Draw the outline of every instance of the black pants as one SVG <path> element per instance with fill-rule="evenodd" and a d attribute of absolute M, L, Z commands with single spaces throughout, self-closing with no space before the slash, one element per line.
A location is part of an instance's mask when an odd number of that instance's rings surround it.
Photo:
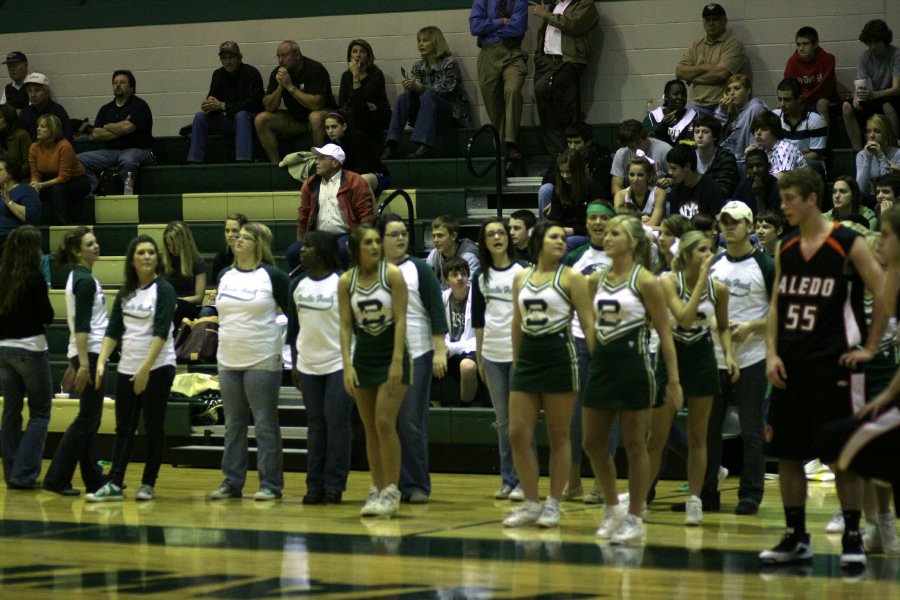
<path fill-rule="evenodd" d="M 86 387 L 79 396 L 79 413 L 67 429 L 57 448 L 44 480 L 44 485 L 54 489 L 62 489 L 71 487 L 76 466 L 80 466 L 81 476 L 88 494 L 95 491 L 104 484 L 102 468 L 98 464 L 98 455 L 96 442 L 97 432 L 101 423 L 105 382 L 101 381 L 98 389 L 91 385 Z M 95 373 L 98 354 L 90 353 L 89 358 L 90 372 Z M 77 356 L 70 359 L 71 367 L 77 371 L 80 365 Z"/>
<path fill-rule="evenodd" d="M 40 195 L 42 200 L 51 202 L 53 207 L 55 224 L 62 225 L 77 224 L 80 219 L 83 201 L 90 191 L 90 182 L 85 174 L 71 178 L 68 182 L 54 185 L 41 191 Z"/>
<path fill-rule="evenodd" d="M 175 366 L 164 366 L 150 371 L 146 388 L 140 395 L 136 395 L 133 390 L 132 375 L 119 373 L 117 377 L 115 406 L 116 416 L 116 432 L 110 481 L 121 488 L 123 483 L 126 469 L 132 452 L 134 438 L 143 410 L 145 434 L 147 438 L 147 455 L 141 484 L 154 486 L 157 478 L 165 448 L 165 415 L 167 402 L 175 373 Z"/>
<path fill-rule="evenodd" d="M 535 69 L 534 78 L 534 92 L 540 121 L 542 140 L 551 157 L 555 157 L 567 147 L 564 128 L 572 122 L 582 120 L 582 115 L 578 114 L 576 109 L 579 87 L 577 81 L 585 70 L 585 65 L 574 63 L 563 63 L 562 58 L 557 56 L 548 56 L 536 51 L 534 58 Z"/>

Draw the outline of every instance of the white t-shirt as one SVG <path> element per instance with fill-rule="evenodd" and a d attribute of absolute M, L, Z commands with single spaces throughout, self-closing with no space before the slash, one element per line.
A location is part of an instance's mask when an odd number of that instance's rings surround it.
<path fill-rule="evenodd" d="M 442 306 L 440 284 L 428 265 L 419 258 L 409 257 L 398 265 L 408 289 L 408 300 L 406 330 L 407 349 L 411 358 L 415 359 L 434 349 L 432 333 L 446 333 L 447 328 Z"/>
<path fill-rule="evenodd" d="M 121 341 L 121 357 L 118 364 L 118 373 L 132 375 L 138 371 L 146 358 L 151 341 L 155 337 L 163 338 L 165 342 L 157 358 L 151 367 L 151 371 L 166 366 L 174 366 L 176 362 L 173 334 L 173 320 L 177 299 L 174 289 L 165 279 L 156 279 L 146 287 L 138 289 L 135 294 L 128 298 L 123 298 L 121 292 L 116 297 L 106 334 L 107 336 Z"/>
<path fill-rule="evenodd" d="M 474 328 L 483 328 L 482 357 L 495 363 L 507 363 L 512 362 L 513 285 L 516 274 L 526 268 L 522 263 L 514 262 L 502 271 L 490 267 L 490 278 L 486 282 L 484 273 L 479 272 L 474 279 L 472 318 Z"/>
<path fill-rule="evenodd" d="M 299 326 L 299 333 L 296 337 L 297 361 L 297 370 L 305 374 L 316 375 L 327 375 L 342 369 L 342 359 L 340 339 L 340 317 L 338 303 L 338 285 L 340 273 L 334 272 L 319 280 L 307 275 L 297 280 L 291 294 L 292 310 L 291 318 L 295 317 L 294 322 Z"/>

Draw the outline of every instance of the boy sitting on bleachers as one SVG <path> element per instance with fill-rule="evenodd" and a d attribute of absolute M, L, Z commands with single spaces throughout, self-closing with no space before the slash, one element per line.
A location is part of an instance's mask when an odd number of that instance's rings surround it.
<path fill-rule="evenodd" d="M 471 406 L 478 390 L 478 372 L 476 360 L 476 339 L 471 319 L 471 288 L 469 284 L 470 270 L 468 263 L 460 257 L 452 257 L 444 263 L 442 267 L 444 284 L 450 286 L 442 292 L 446 319 L 449 327 L 446 337 L 446 345 L 448 353 L 447 374 L 459 383 L 459 401 L 462 406 Z"/>

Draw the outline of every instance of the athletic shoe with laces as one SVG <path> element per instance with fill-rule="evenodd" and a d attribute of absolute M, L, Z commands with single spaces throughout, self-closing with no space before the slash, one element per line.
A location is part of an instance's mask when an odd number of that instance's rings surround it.
<path fill-rule="evenodd" d="M 624 506 L 627 512 L 630 505 L 630 492 L 623 492 L 618 495 L 619 504 Z M 641 509 L 640 517 L 642 520 L 646 519 L 647 515 L 648 506 L 647 502 L 644 502 Z"/>
<path fill-rule="evenodd" d="M 613 545 L 642 543 L 644 540 L 645 531 L 642 519 L 632 514 L 628 514 L 617 530 L 613 534 L 610 541 Z"/>
<path fill-rule="evenodd" d="M 717 491 L 721 491 L 721 488 L 723 484 L 728 477 L 730 472 L 726 467 L 720 466 L 718 471 L 717 478 Z"/>
<path fill-rule="evenodd" d="M 503 500 L 508 499 L 510 495 L 513 490 L 513 487 L 507 484 L 503 484 L 499 490 L 494 494 L 494 499 Z"/>
<path fill-rule="evenodd" d="M 627 509 L 622 503 L 615 505 L 606 507 L 602 521 L 595 535 L 599 538 L 604 539 L 609 539 L 619 529 L 627 514 Z"/>
<path fill-rule="evenodd" d="M 690 526 L 700 526 L 703 522 L 703 515 L 702 502 L 699 497 L 692 495 L 686 500 L 685 521 L 685 525 Z"/>
<path fill-rule="evenodd" d="M 560 520 L 560 502 L 554 498 L 550 497 L 545 501 L 543 509 L 539 517 L 536 522 L 536 525 L 543 528 L 549 528 L 558 527 Z"/>
<path fill-rule="evenodd" d="M 788 528 L 785 533 L 781 541 L 774 548 L 765 550 L 759 553 L 759 558 L 761 562 L 772 565 L 781 565 L 804 561 L 808 561 L 812 559 L 813 555 L 810 544 L 810 537 L 808 533 L 801 536 L 796 534 L 792 528 Z"/>
<path fill-rule="evenodd" d="M 584 494 L 582 498 L 583 503 L 588 504 L 601 504 L 605 501 L 602 494 L 599 490 L 593 489 L 592 490 Z"/>
<path fill-rule="evenodd" d="M 258 490 L 254 495 L 254 500 L 259 501 L 271 501 L 279 499 L 282 497 L 282 493 L 263 487 Z"/>
<path fill-rule="evenodd" d="M 832 516 L 825 529 L 826 533 L 831 534 L 835 534 L 844 533 L 845 527 L 843 512 L 838 509 Z"/>
<path fill-rule="evenodd" d="M 242 494 L 233 490 L 227 485 L 221 485 L 215 490 L 210 494 L 210 499 L 215 500 L 219 500 L 235 498 L 240 498 Z"/>
<path fill-rule="evenodd" d="M 867 560 L 862 536 L 858 530 L 851 532 L 845 532 L 842 539 L 841 567 L 846 569 L 865 568 Z"/>
<path fill-rule="evenodd" d="M 572 501 L 578 498 L 583 496 L 583 488 L 579 485 L 578 487 L 564 490 L 562 494 L 561 501 Z"/>
<path fill-rule="evenodd" d="M 390 517 L 397 513 L 400 507 L 401 493 L 395 484 L 391 484 L 382 490 L 376 503 L 374 509 L 376 516 Z"/>
<path fill-rule="evenodd" d="M 154 488 L 151 486 L 146 484 L 142 484 L 138 489 L 135 496 L 137 500 L 142 501 L 149 501 L 154 499 L 155 495 Z"/>
<path fill-rule="evenodd" d="M 378 504 L 380 498 L 379 491 L 376 486 L 372 486 L 369 491 L 366 501 L 360 511 L 360 516 L 366 517 L 371 516 L 376 516 L 379 514 L 376 509 L 376 505 Z"/>
<path fill-rule="evenodd" d="M 878 522 L 869 524 L 863 534 L 863 538 L 864 548 L 867 553 L 882 553 L 892 555 L 900 554 L 900 542 L 898 539 L 895 527 L 895 518 L 893 513 L 883 513 L 878 515 Z"/>
<path fill-rule="evenodd" d="M 526 500 L 521 506 L 517 508 L 508 516 L 504 519 L 502 523 L 504 527 L 522 527 L 532 525 L 536 523 L 538 519 L 542 516 L 543 510 L 540 503 Z"/>
<path fill-rule="evenodd" d="M 124 499 L 123 489 L 110 481 L 94 492 L 86 495 L 85 498 L 88 502 L 98 502 L 121 501 Z"/>
<path fill-rule="evenodd" d="M 525 499 L 524 491 L 522 489 L 520 485 L 516 485 L 510 493 L 508 498 L 512 501 L 519 502 L 524 501 Z"/>

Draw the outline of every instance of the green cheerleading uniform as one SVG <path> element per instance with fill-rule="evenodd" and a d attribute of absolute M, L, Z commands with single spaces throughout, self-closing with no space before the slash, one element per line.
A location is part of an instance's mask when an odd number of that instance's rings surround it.
<path fill-rule="evenodd" d="M 867 402 L 872 400 L 887 387 L 900 365 L 900 352 L 898 352 L 898 342 L 896 332 L 896 319 L 892 317 L 879 344 L 878 348 L 873 359 L 864 365 L 866 398 Z M 871 327 L 871 319 L 873 307 L 873 298 L 867 294 L 864 299 L 864 309 L 867 329 Z"/>
<path fill-rule="evenodd" d="M 680 382 L 684 398 L 717 395 L 720 391 L 719 376 L 712 337 L 711 328 L 718 302 L 712 277 L 708 275 L 706 288 L 701 298 L 693 326 L 689 328 L 683 328 L 673 320 L 672 335 L 676 352 Z M 656 380 L 658 391 L 656 406 L 662 406 L 664 402 L 664 393 L 668 380 L 664 359 L 660 353 L 656 368 Z M 686 304 L 691 299 L 691 292 L 686 284 L 683 272 L 674 272 L 679 298 Z"/>
<path fill-rule="evenodd" d="M 565 266 L 560 264 L 553 277 L 542 285 L 535 285 L 530 281 L 536 267 L 530 267 L 519 290 L 518 305 L 521 316 L 521 335 L 516 363 L 511 379 L 510 390 L 532 393 L 562 393 L 578 391 L 579 383 L 576 352 L 571 333 L 571 323 L 573 310 L 569 294 L 561 287 L 560 280 Z"/>
<path fill-rule="evenodd" d="M 395 325 L 393 316 L 391 288 L 387 276 L 387 264 L 382 260 L 378 267 L 378 277 L 367 287 L 362 287 L 358 281 L 358 267 L 351 268 L 350 293 L 351 307 L 354 319 L 354 330 L 356 341 L 352 361 L 360 387 L 377 386 L 388 381 L 388 373 L 393 354 Z M 412 373 L 412 364 L 404 343 L 402 382 L 405 386 L 410 384 Z"/>
<path fill-rule="evenodd" d="M 651 408 L 656 398 L 656 383 L 651 365 L 648 347 L 649 336 L 648 329 L 649 317 L 637 284 L 643 267 L 636 264 L 627 278 L 614 285 L 607 281 L 609 270 L 601 275 L 593 301 L 595 320 L 595 344 L 589 367 L 584 402 L 585 408 L 619 411 L 645 410 Z"/>

